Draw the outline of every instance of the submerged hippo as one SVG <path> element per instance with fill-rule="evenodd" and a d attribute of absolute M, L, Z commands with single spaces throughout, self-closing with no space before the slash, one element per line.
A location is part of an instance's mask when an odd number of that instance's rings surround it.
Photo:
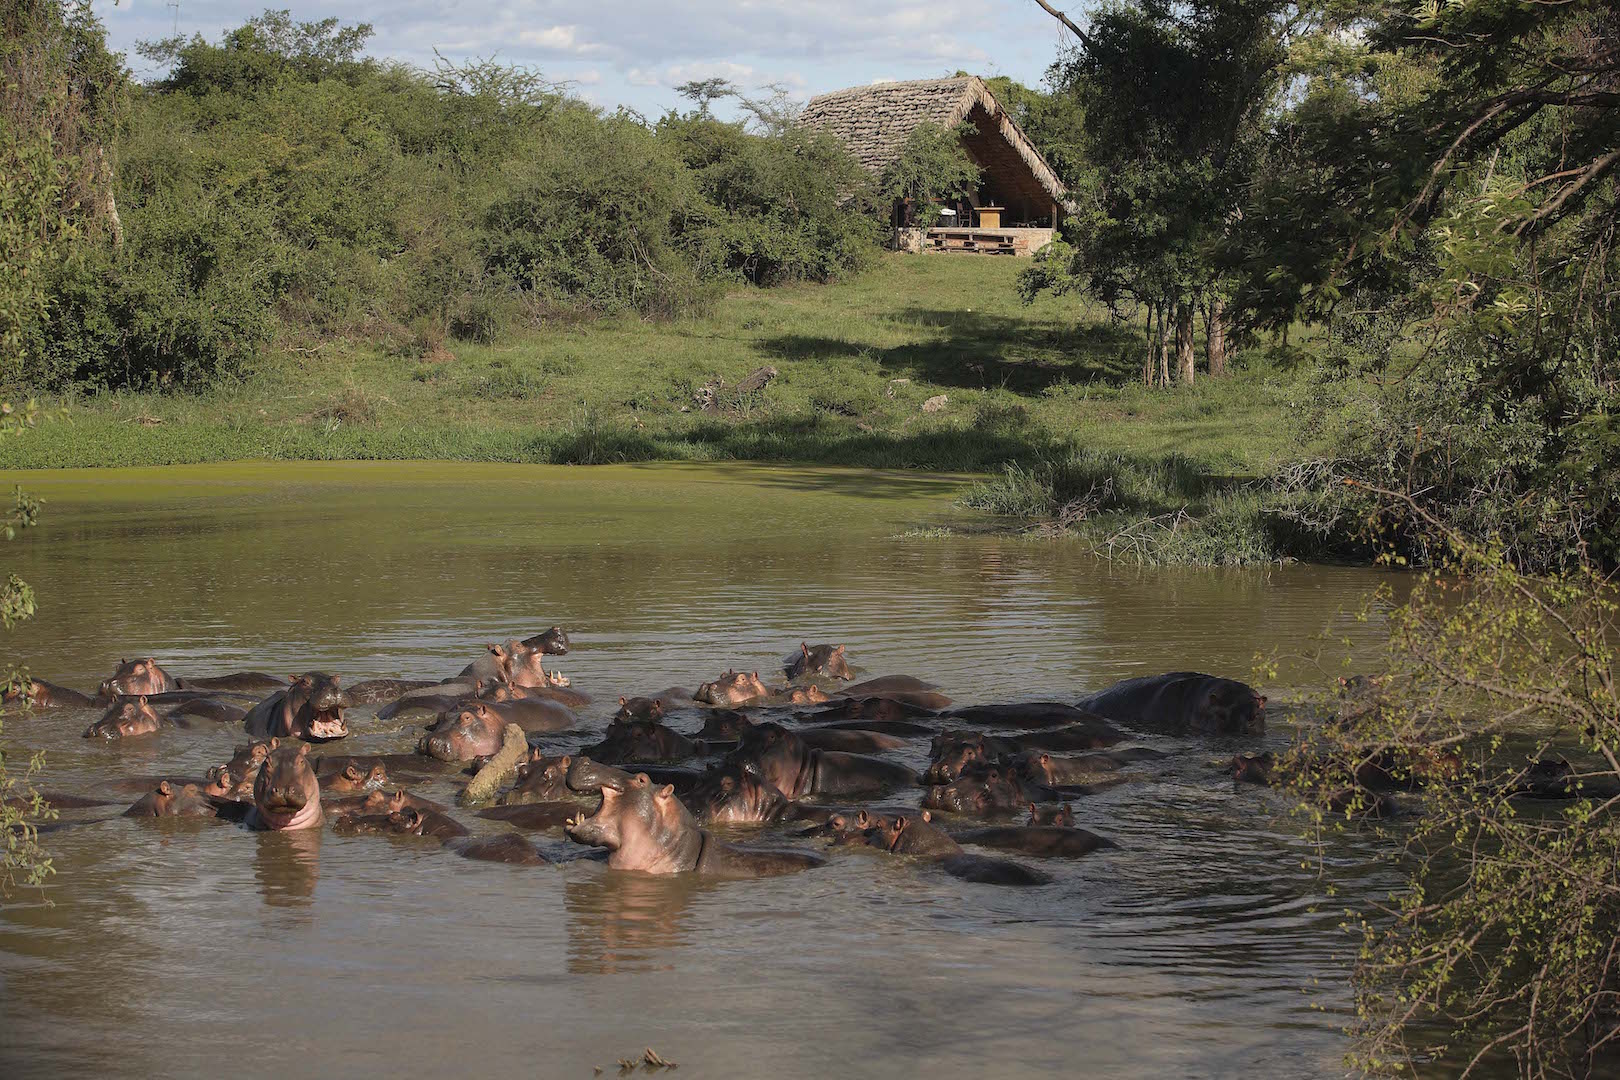
<path fill-rule="evenodd" d="M 899 764 L 857 754 L 811 749 L 797 734 L 776 723 L 761 723 L 746 733 L 736 750 L 728 758 L 728 763 L 748 765 L 789 799 L 797 800 L 813 796 L 852 796 L 881 794 L 895 788 L 915 786 L 916 778 L 911 770 Z"/>
<path fill-rule="evenodd" d="M 926 710 L 938 711 L 949 707 L 953 700 L 940 692 L 938 687 L 909 676 L 884 676 L 852 685 L 843 689 L 838 696 L 853 699 L 874 697 L 887 699 Z"/>
<path fill-rule="evenodd" d="M 172 722 L 181 723 L 193 717 L 220 723 L 234 724 L 242 722 L 245 718 L 248 710 L 242 706 L 208 697 L 201 697 L 180 703 L 164 714 L 164 719 Z"/>
<path fill-rule="evenodd" d="M 1032 826 L 1073 827 L 1076 822 L 1072 804 L 1066 802 L 1058 806 L 1044 806 L 1031 802 L 1028 807 L 1029 814 L 1026 824 Z"/>
<path fill-rule="evenodd" d="M 270 696 L 250 710 L 243 722 L 247 733 L 255 737 L 297 738 L 309 741 L 323 741 L 346 737 L 349 733 L 344 717 L 344 710 L 352 705 L 352 701 L 340 686 L 338 676 L 317 672 L 308 672 L 294 677 L 289 687 Z"/>
<path fill-rule="evenodd" d="M 952 719 L 959 723 L 979 727 L 1034 729 L 1085 726 L 1117 743 L 1124 736 L 1102 716 L 1058 702 L 1030 702 L 1028 703 L 980 705 L 958 709 L 942 714 L 942 718 Z"/>
<path fill-rule="evenodd" d="M 447 762 L 463 762 L 494 755 L 502 745 L 505 723 L 491 710 L 475 705 L 452 715 L 448 715 L 420 740 L 418 746 L 419 753 Z"/>
<path fill-rule="evenodd" d="M 114 674 L 100 684 L 100 698 L 104 700 L 127 696 L 151 696 L 180 689 L 177 682 L 159 666 L 154 658 L 148 657 L 135 660 L 121 660 Z"/>
<path fill-rule="evenodd" d="M 101 719 L 89 726 L 84 733 L 83 738 L 122 739 L 157 733 L 161 726 L 161 719 L 150 706 L 146 697 L 142 696 L 132 700 L 125 700 L 111 706 Z"/>
<path fill-rule="evenodd" d="M 374 762 L 369 765 L 350 759 L 341 768 L 323 774 L 317 766 L 317 776 L 324 796 L 346 796 L 381 790 L 389 784 L 390 780 L 385 766 L 380 762 Z"/>
<path fill-rule="evenodd" d="M 933 823 L 928 811 L 912 815 L 898 815 L 881 819 L 866 835 L 870 845 L 893 854 L 913 856 L 936 860 L 949 873 L 962 879 L 980 883 L 1014 886 L 1030 886 L 1048 884 L 1053 878 L 1041 872 L 1004 859 L 982 857 L 964 852 L 960 844 Z"/>
<path fill-rule="evenodd" d="M 841 644 L 835 646 L 824 644 L 813 647 L 802 641 L 800 651 L 790 655 L 784 660 L 784 672 L 791 681 L 818 676 L 826 678 L 846 681 L 854 678 L 845 658 L 845 647 Z"/>
<path fill-rule="evenodd" d="M 929 720 L 937 716 L 936 710 L 881 696 L 837 697 L 825 708 L 804 717 L 805 723 L 823 725 L 843 721 L 860 721 L 910 725 L 912 734 L 929 734 L 936 729 L 918 722 Z"/>
<path fill-rule="evenodd" d="M 734 764 L 727 764 L 708 771 L 698 785 L 682 799 L 700 822 L 708 824 L 763 824 L 772 823 L 794 816 L 796 804 L 751 768 Z"/>
<path fill-rule="evenodd" d="M 204 677 L 182 677 L 176 680 L 178 690 L 222 691 L 256 695 L 273 693 L 289 685 L 288 679 L 260 672 L 239 672 L 222 676 Z"/>
<path fill-rule="evenodd" d="M 476 710 L 495 715 L 503 725 L 509 723 L 517 724 L 526 733 L 552 733 L 571 730 L 577 723 L 577 716 L 568 706 L 558 701 L 542 698 L 513 697 L 509 689 L 501 688 L 497 695 L 470 707 Z"/>
<path fill-rule="evenodd" d="M 24 703 L 29 707 L 38 709 L 63 707 L 82 708 L 93 708 L 94 702 L 91 697 L 80 692 L 41 680 L 29 678 L 20 688 L 8 686 L 0 694 L 0 704 Z"/>
<path fill-rule="evenodd" d="M 346 834 L 363 834 L 370 833 L 425 836 L 443 840 L 459 839 L 470 834 L 467 828 L 440 810 L 407 804 L 401 806 L 391 805 L 383 812 L 346 815 L 334 823 L 334 830 Z"/>
<path fill-rule="evenodd" d="M 581 750 L 582 754 L 605 763 L 650 762 L 676 762 L 707 753 L 703 742 L 688 739 L 657 720 L 614 720 L 609 726 L 602 741 Z"/>
<path fill-rule="evenodd" d="M 505 805 L 551 802 L 569 799 L 571 792 L 566 779 L 573 760 L 571 755 L 549 757 L 531 748 L 529 759 L 518 767 L 514 787 L 498 800 Z"/>
<path fill-rule="evenodd" d="M 123 816 L 131 817 L 219 817 L 219 809 L 203 790 L 194 784 L 176 785 L 164 779 L 151 791 L 126 810 Z"/>
<path fill-rule="evenodd" d="M 413 691 L 426 690 L 440 684 L 431 680 L 415 680 L 395 678 L 377 678 L 361 681 L 350 686 L 347 691 L 354 706 L 390 703 Z"/>
<path fill-rule="evenodd" d="M 694 873 L 723 877 L 755 877 L 781 874 L 821 865 L 822 859 L 804 852 L 747 850 L 715 841 L 696 821 L 668 785 L 656 788 L 646 774 L 638 774 L 626 781 L 614 776 L 603 776 L 600 805 L 589 818 L 580 813 L 566 827 L 567 834 L 574 842 L 609 849 L 608 864 L 613 869 L 659 874 Z"/>
<path fill-rule="evenodd" d="M 1117 722 L 1169 734 L 1256 735 L 1265 733 L 1264 697 L 1240 681 L 1194 672 L 1176 672 L 1157 676 L 1129 679 L 1083 699 L 1077 707 Z"/>
<path fill-rule="evenodd" d="M 208 779 L 211 785 L 219 785 L 223 797 L 239 801 L 251 800 L 254 785 L 264 762 L 272 751 L 279 746 L 279 740 L 273 738 L 268 740 L 253 741 L 246 746 L 238 748 L 229 762 L 209 770 Z"/>
<path fill-rule="evenodd" d="M 323 822 L 320 787 L 316 773 L 310 761 L 308 744 L 294 746 L 279 746 L 271 751 L 260 770 L 254 786 L 253 805 L 247 819 L 250 827 L 264 830 L 289 831 L 319 827 Z"/>
<path fill-rule="evenodd" d="M 714 706 L 731 707 L 762 701 L 770 696 L 770 692 L 759 678 L 758 672 L 739 672 L 729 669 L 724 675 L 700 685 L 694 697 L 697 702 Z"/>
<path fill-rule="evenodd" d="M 1113 841 L 1083 829 L 1070 825 L 1035 825 L 982 828 L 958 833 L 956 837 L 960 842 L 1018 852 L 1040 858 L 1061 857 L 1080 857 L 1102 848 L 1112 848 L 1117 846 Z"/>

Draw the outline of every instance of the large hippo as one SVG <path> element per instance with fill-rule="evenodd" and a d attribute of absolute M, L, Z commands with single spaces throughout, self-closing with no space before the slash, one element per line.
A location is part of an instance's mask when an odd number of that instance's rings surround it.
<path fill-rule="evenodd" d="M 531 687 L 566 686 L 567 682 L 558 674 L 544 670 L 543 662 L 545 653 L 539 648 L 528 645 L 514 638 L 503 645 L 490 644 L 486 646 L 487 654 L 466 667 L 458 676 L 457 681 L 488 684 L 507 683 L 514 686 Z"/>
<path fill-rule="evenodd" d="M 1109 737 L 1117 743 L 1124 736 L 1101 716 L 1066 704 L 1055 702 L 1029 702 L 1025 703 L 980 705 L 956 709 L 942 714 L 942 718 L 975 727 L 1016 728 L 1026 729 L 1070 727 L 1081 725 L 1092 728 L 1101 736 Z"/>
<path fill-rule="evenodd" d="M 758 672 L 739 672 L 729 669 L 726 673 L 711 681 L 700 685 L 694 696 L 698 703 L 724 707 L 733 707 L 763 701 L 770 696 L 770 691 L 759 678 Z"/>
<path fill-rule="evenodd" d="M 846 661 L 844 644 L 834 645 L 824 644 L 813 647 L 802 641 L 800 651 L 787 656 L 784 661 L 784 671 L 789 680 L 798 680 L 817 676 L 846 681 L 852 679 L 853 675 Z"/>
<path fill-rule="evenodd" d="M 794 816 L 796 805 L 751 768 L 734 764 L 728 764 L 709 770 L 699 784 L 682 799 L 700 821 L 709 824 L 760 824 L 773 823 Z"/>
<path fill-rule="evenodd" d="M 426 690 L 441 684 L 431 680 L 416 680 L 396 678 L 376 678 L 361 681 L 350 686 L 347 691 L 354 706 L 390 703 L 411 692 Z"/>
<path fill-rule="evenodd" d="M 248 711 L 246 707 L 209 697 L 201 697 L 182 702 L 164 713 L 164 719 L 179 724 L 186 723 L 190 718 L 194 717 L 218 723 L 234 724 L 243 722 Z"/>
<path fill-rule="evenodd" d="M 1168 734 L 1239 735 L 1263 735 L 1265 698 L 1240 681 L 1194 672 L 1177 672 L 1126 680 L 1079 701 L 1078 707 L 1119 723 Z"/>
<path fill-rule="evenodd" d="M 344 710 L 352 705 L 352 701 L 339 684 L 339 677 L 318 672 L 308 672 L 294 677 L 289 687 L 272 695 L 251 709 L 243 722 L 247 733 L 254 737 L 296 738 L 311 741 L 323 741 L 346 737 L 349 733 L 344 717 Z"/>
<path fill-rule="evenodd" d="M 1053 880 L 1050 876 L 1008 860 L 978 856 L 964 852 L 960 844 L 933 824 L 929 812 L 923 811 L 914 815 L 898 815 L 879 819 L 867 833 L 868 844 L 890 853 L 933 859 L 954 876 L 978 883 L 1018 886 L 1044 885 Z"/>
<path fill-rule="evenodd" d="M 121 660 L 114 674 L 100 684 L 99 699 L 104 700 L 128 696 L 151 696 L 180 689 L 176 681 L 158 665 L 154 658 L 149 657 L 132 660 Z"/>
<path fill-rule="evenodd" d="M 909 676 L 884 676 L 852 685 L 841 690 L 838 696 L 851 699 L 861 699 L 871 697 L 884 698 L 926 710 L 941 710 L 949 707 L 953 700 L 940 692 L 938 687 Z"/>
<path fill-rule="evenodd" d="M 59 707 L 90 708 L 95 704 L 91 697 L 80 692 L 41 680 L 29 678 L 20 688 L 8 686 L 0 693 L 0 704 L 11 704 L 25 702 L 31 708 L 55 708 Z"/>
<path fill-rule="evenodd" d="M 179 677 L 176 689 L 184 690 L 223 691 L 255 695 L 273 693 L 288 686 L 289 679 L 260 672 L 239 672 L 222 676 L 204 677 Z"/>
<path fill-rule="evenodd" d="M 121 739 L 157 733 L 161 726 L 161 719 L 150 706 L 146 697 L 142 696 L 132 700 L 124 700 L 112 705 L 102 717 L 85 730 L 83 738 Z"/>
<path fill-rule="evenodd" d="M 896 788 L 914 786 L 917 779 L 911 770 L 899 764 L 857 754 L 811 749 L 798 735 L 779 724 L 768 722 L 758 725 L 747 732 L 728 761 L 735 764 L 751 765 L 763 779 L 775 786 L 786 797 L 795 800 L 813 796 L 854 796 L 880 794 Z"/>
<path fill-rule="evenodd" d="M 758 877 L 792 872 L 822 864 L 821 858 L 802 852 L 748 850 L 721 843 L 704 831 L 677 797 L 672 786 L 654 787 L 647 774 L 638 774 L 627 781 L 612 775 L 603 776 L 600 805 L 590 817 L 580 814 L 566 825 L 567 835 L 577 843 L 609 849 L 608 864 L 612 869 L 664 874 L 693 872 L 716 877 Z"/>
<path fill-rule="evenodd" d="M 310 761 L 308 744 L 280 746 L 270 752 L 255 781 L 253 804 L 247 820 L 251 828 L 278 831 L 289 831 L 320 827 L 323 822 L 320 787 L 316 773 Z"/>
<path fill-rule="evenodd" d="M 418 752 L 450 763 L 468 761 L 495 754 L 501 748 L 505 724 L 493 711 L 477 706 L 472 706 L 452 715 L 448 715 L 418 742 Z"/>
<path fill-rule="evenodd" d="M 543 698 L 513 698 L 508 691 L 505 697 L 481 701 L 469 707 L 476 711 L 492 714 L 503 724 L 515 723 L 527 733 L 552 733 L 571 730 L 577 724 L 577 717 L 569 707 L 557 701 Z"/>
<path fill-rule="evenodd" d="M 824 708 L 803 718 L 806 723 L 821 725 L 842 721 L 881 722 L 895 724 L 912 724 L 924 730 L 914 733 L 921 734 L 934 730 L 920 722 L 937 717 L 937 710 L 882 696 L 838 697 Z"/>
<path fill-rule="evenodd" d="M 1117 847 L 1113 841 L 1083 829 L 1061 825 L 1027 825 L 981 828 L 957 833 L 956 838 L 960 842 L 1012 851 L 1043 858 L 1054 857 L 1080 857 L 1099 849 Z"/>

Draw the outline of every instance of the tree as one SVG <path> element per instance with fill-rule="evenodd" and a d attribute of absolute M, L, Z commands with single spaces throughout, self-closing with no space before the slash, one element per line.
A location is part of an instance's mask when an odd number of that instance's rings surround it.
<path fill-rule="evenodd" d="M 898 202 L 909 208 L 909 220 L 924 228 L 932 226 L 937 220 L 944 205 L 968 196 L 979 183 L 980 170 L 969 157 L 962 141 L 965 127 L 971 131 L 971 125 L 963 124 L 953 128 L 927 122 L 916 125 L 910 132 L 896 159 L 885 169 L 878 186 L 886 209 Z"/>
<path fill-rule="evenodd" d="M 1224 370 L 1226 282 L 1220 256 L 1240 225 L 1247 189 L 1262 155 L 1264 123 L 1283 88 L 1288 39 L 1299 13 L 1283 0 L 1205 0 L 1173 5 L 1156 0 L 1129 0 L 1100 9 L 1086 31 L 1043 2 L 1079 39 L 1079 47 L 1061 61 L 1053 84 L 1075 99 L 1086 119 L 1084 155 L 1098 179 L 1067 228 L 1068 247 L 1050 249 L 1045 261 L 1071 260 L 1062 273 L 1047 265 L 1031 269 L 1025 293 L 1052 285 L 1083 286 L 1109 304 L 1133 298 L 1147 309 L 1150 350 L 1144 369 L 1145 381 L 1166 381 L 1172 354 L 1180 382 L 1193 381 L 1193 313 L 1203 307 L 1212 372 Z"/>
<path fill-rule="evenodd" d="M 707 118 L 710 114 L 710 107 L 714 101 L 728 97 L 738 96 L 737 90 L 729 80 L 719 77 L 713 77 L 706 79 L 689 81 L 677 87 L 676 92 L 696 104 L 700 115 Z"/>

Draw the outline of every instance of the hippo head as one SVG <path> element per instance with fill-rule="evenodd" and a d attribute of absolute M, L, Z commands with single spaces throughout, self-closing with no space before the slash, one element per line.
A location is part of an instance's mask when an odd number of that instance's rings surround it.
<path fill-rule="evenodd" d="M 625 771 L 593 760 L 584 754 L 574 757 L 566 772 L 566 782 L 570 791 L 581 794 L 596 794 L 607 783 L 617 784 L 622 790 L 633 777 Z"/>
<path fill-rule="evenodd" d="M 773 821 L 789 802 L 781 792 L 758 775 L 753 769 L 741 765 L 729 764 L 709 771 L 692 793 L 691 800 L 701 820 L 713 824 L 755 824 Z"/>
<path fill-rule="evenodd" d="M 717 710 L 709 713 L 705 718 L 703 726 L 699 733 L 701 738 L 725 741 L 741 740 L 754 725 L 745 713 L 733 710 Z"/>
<path fill-rule="evenodd" d="M 260 770 L 254 786 L 254 807 L 257 820 L 266 828 L 279 831 L 318 827 L 322 821 L 319 782 L 310 760 L 308 745 L 279 746 L 271 752 Z"/>
<path fill-rule="evenodd" d="M 312 741 L 323 741 L 344 738 L 349 734 L 343 711 L 354 703 L 340 685 L 340 677 L 315 671 L 293 676 L 286 698 L 287 711 L 292 718 L 294 730 L 288 733 Z"/>
<path fill-rule="evenodd" d="M 515 687 L 546 687 L 554 685 L 551 674 L 543 668 L 544 654 L 541 649 L 527 645 L 515 639 L 507 642 L 504 647 L 506 679 Z M 490 646 L 492 650 L 500 647 Z"/>
<path fill-rule="evenodd" d="M 988 764 L 989 756 L 986 742 L 982 735 L 975 734 L 965 735 L 952 733 L 934 738 L 932 750 L 932 760 L 924 776 L 924 783 L 937 785 L 950 783 L 958 779 L 972 766 Z"/>
<path fill-rule="evenodd" d="M 972 769 L 951 783 L 929 787 L 922 804 L 925 808 L 982 816 L 1013 812 L 1024 804 L 1023 790 L 1015 778 L 995 767 Z"/>
<path fill-rule="evenodd" d="M 731 762 L 752 765 L 763 779 L 791 798 L 801 796 L 810 760 L 808 747 L 796 733 L 774 722 L 762 722 L 745 732 L 739 746 L 728 758 Z"/>
<path fill-rule="evenodd" d="M 695 744 L 657 720 L 615 720 L 609 726 L 602 741 L 586 751 L 601 759 L 623 761 L 659 761 L 678 760 L 702 749 L 701 744 Z"/>
<path fill-rule="evenodd" d="M 799 705 L 821 704 L 832 700 L 830 695 L 814 686 L 796 686 L 788 689 L 784 695 L 784 699 L 788 704 Z"/>
<path fill-rule="evenodd" d="M 1267 699 L 1242 682 L 1221 678 L 1210 678 L 1201 685 L 1193 713 L 1195 729 L 1211 734 L 1258 735 L 1265 733 L 1265 705 Z"/>
<path fill-rule="evenodd" d="M 563 655 L 569 653 L 570 643 L 568 635 L 564 629 L 558 626 L 553 626 L 541 633 L 522 640 L 522 644 L 548 655 Z"/>
<path fill-rule="evenodd" d="M 230 761 L 222 766 L 217 766 L 209 770 L 208 777 L 211 786 L 216 782 L 229 785 L 229 791 L 224 797 L 239 801 L 250 800 L 259 771 L 270 753 L 280 745 L 279 739 L 272 738 L 267 740 L 256 740 L 237 750 Z"/>
<path fill-rule="evenodd" d="M 887 823 L 886 816 L 872 814 L 863 809 L 851 814 L 840 812 L 831 814 L 823 824 L 812 830 L 811 834 L 826 836 L 832 845 L 837 846 L 868 843 L 871 831 Z"/>
<path fill-rule="evenodd" d="M 1258 755 L 1240 754 L 1233 757 L 1230 767 L 1233 780 L 1239 782 L 1265 785 L 1271 783 L 1273 770 L 1275 765 L 1275 755 L 1269 751 Z"/>
<path fill-rule="evenodd" d="M 669 785 L 655 788 L 647 774 L 638 773 L 626 782 L 614 776 L 603 777 L 600 805 L 589 818 L 578 814 L 564 826 L 567 835 L 577 843 L 609 849 L 608 865 L 614 869 L 661 873 L 674 873 L 695 869 L 703 845 L 702 835 L 695 821 Z"/>
<path fill-rule="evenodd" d="M 125 738 L 153 733 L 159 730 L 161 720 L 150 706 L 145 696 L 141 696 L 134 701 L 122 701 L 110 707 L 100 720 L 88 727 L 84 733 L 84 738 L 102 738 L 106 739 Z"/>
<path fill-rule="evenodd" d="M 157 663 L 153 657 L 121 661 L 113 676 L 100 683 L 100 692 L 103 697 L 150 695 L 164 693 L 176 689 L 176 683 Z"/>
<path fill-rule="evenodd" d="M 703 703 L 720 706 L 736 706 L 767 697 L 769 693 L 756 672 L 739 672 L 730 670 L 715 680 L 700 685 L 695 695 L 696 700 Z"/>
<path fill-rule="evenodd" d="M 802 641 L 800 652 L 789 657 L 784 666 L 785 672 L 789 678 L 796 679 L 818 676 L 846 681 L 852 679 L 853 675 L 846 661 L 844 646 L 824 644 L 812 647 Z"/>
<path fill-rule="evenodd" d="M 204 791 L 193 784 L 180 785 L 164 780 L 125 812 L 125 816 L 140 817 L 215 816 L 216 810 Z"/>
<path fill-rule="evenodd" d="M 613 722 L 633 720 L 661 720 L 665 714 L 664 702 L 660 699 L 644 697 L 628 698 L 621 696 L 619 700 L 619 709 L 613 718 Z"/>
<path fill-rule="evenodd" d="M 35 707 L 44 705 L 49 698 L 50 688 L 39 680 L 27 679 L 17 683 L 7 684 L 0 688 L 0 704 L 12 704 L 21 703 Z"/>
<path fill-rule="evenodd" d="M 569 755 L 547 757 L 537 749 L 531 749 L 528 760 L 518 766 L 516 781 L 513 791 L 506 801 L 560 801 L 568 798 L 570 794 L 567 779 L 573 758 Z"/>
<path fill-rule="evenodd" d="M 358 794 L 379 790 L 387 785 L 389 779 L 385 765 L 381 762 L 375 762 L 368 768 L 350 759 L 344 766 L 341 772 L 334 776 L 327 782 L 326 789 L 330 794 Z"/>
<path fill-rule="evenodd" d="M 960 850 L 959 845 L 933 823 L 931 812 L 924 810 L 914 815 L 898 815 L 888 818 L 869 832 L 869 843 L 895 854 L 928 855 L 950 854 Z"/>
<path fill-rule="evenodd" d="M 1043 826 L 1074 827 L 1075 821 L 1072 804 L 1065 803 L 1055 808 L 1048 807 L 1044 808 L 1034 803 L 1029 803 L 1029 816 L 1026 824 L 1030 826 Z"/>
<path fill-rule="evenodd" d="M 488 722 L 479 710 L 491 716 L 496 715 L 485 705 L 480 703 L 462 711 L 446 726 L 425 736 L 418 744 L 419 752 L 447 762 L 462 762 L 495 754 L 500 749 L 502 726 Z"/>

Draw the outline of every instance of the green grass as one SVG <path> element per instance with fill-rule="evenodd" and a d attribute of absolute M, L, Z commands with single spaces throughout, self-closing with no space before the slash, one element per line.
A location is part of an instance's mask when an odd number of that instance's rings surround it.
<path fill-rule="evenodd" d="M 432 459 L 593 464 L 618 461 L 739 459 L 997 473 L 1004 477 L 975 494 L 976 505 L 1026 517 L 1051 517 L 1112 468 L 1116 513 L 1146 517 L 1189 504 L 1206 511 L 1298 449 L 1286 413 L 1303 390 L 1299 374 L 1276 366 L 1258 352 L 1241 357 L 1233 375 L 1166 391 L 1137 385 L 1142 345 L 1140 324 L 1112 322 L 1103 308 L 1072 298 L 1046 298 L 1025 307 L 1014 289 L 1020 260 L 889 255 L 873 271 L 846 284 L 735 290 L 704 317 L 661 324 L 622 319 L 549 326 L 494 345 L 449 342 L 453 356 L 367 340 L 265 354 L 253 377 L 201 393 L 115 393 L 65 401 L 64 419 L 0 445 L 0 468 L 167 464 L 249 459 Z M 762 393 L 738 394 L 738 382 L 767 364 L 781 373 Z M 717 409 L 701 409 L 697 394 L 714 385 Z M 945 409 L 925 414 L 922 403 L 943 393 Z"/>
<path fill-rule="evenodd" d="M 331 342 L 313 350 L 268 353 L 254 377 L 202 393 L 115 393 L 66 401 L 67 420 L 3 445 L 0 466 L 39 467 L 151 464 L 241 459 L 429 458 L 551 462 L 733 458 L 947 469 L 992 469 L 1070 445 L 1154 455 L 1178 452 L 1216 471 L 1253 474 L 1292 446 L 1282 416 L 1296 381 L 1267 367 L 1169 392 L 1136 387 L 1140 327 L 1110 324 L 1102 310 L 1071 299 L 1046 299 L 1025 308 L 1014 293 L 1017 261 L 894 255 L 860 279 L 840 285 L 738 290 L 703 318 L 654 325 L 627 318 L 548 328 L 491 346 L 451 342 L 454 358 L 438 362 L 371 342 Z M 743 397 L 730 388 L 765 364 L 781 372 L 763 393 Z M 718 376 L 720 410 L 703 413 L 693 395 Z M 939 393 L 950 398 L 943 413 L 924 414 L 920 404 Z"/>

